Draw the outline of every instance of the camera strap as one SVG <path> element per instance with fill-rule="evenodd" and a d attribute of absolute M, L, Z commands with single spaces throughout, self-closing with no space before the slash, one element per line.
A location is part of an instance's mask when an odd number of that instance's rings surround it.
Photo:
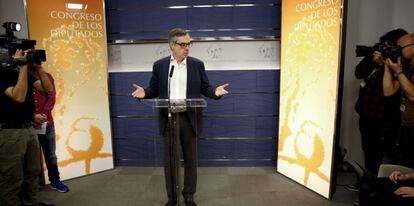
<path fill-rule="evenodd" d="M 368 75 L 367 79 L 369 79 L 373 74 L 379 70 L 380 69 L 374 68 L 376 69 L 372 70 L 372 72 Z"/>

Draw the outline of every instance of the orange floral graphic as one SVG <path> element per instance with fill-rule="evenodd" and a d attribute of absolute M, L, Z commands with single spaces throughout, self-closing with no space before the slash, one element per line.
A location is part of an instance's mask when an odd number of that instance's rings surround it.
<path fill-rule="evenodd" d="M 59 166 L 64 167 L 72 163 L 81 161 L 85 161 L 85 173 L 90 175 L 90 169 L 92 159 L 101 158 L 112 157 L 112 154 L 108 153 L 101 153 L 100 151 L 104 143 L 103 133 L 99 128 L 94 125 L 90 126 L 88 131 L 86 129 L 82 129 L 77 126 L 80 121 L 85 120 L 94 120 L 91 118 L 82 117 L 78 119 L 73 123 L 71 127 L 72 129 L 65 143 L 67 150 L 72 157 L 66 160 L 60 161 L 58 164 Z M 87 150 L 75 150 L 70 144 L 70 140 L 73 138 L 77 138 L 73 136 L 75 132 L 84 132 L 88 132 L 91 141 Z"/>

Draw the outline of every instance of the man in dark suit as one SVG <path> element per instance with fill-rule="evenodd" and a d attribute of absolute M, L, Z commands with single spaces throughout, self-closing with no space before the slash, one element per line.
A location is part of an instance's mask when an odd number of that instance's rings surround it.
<path fill-rule="evenodd" d="M 135 90 L 132 94 L 133 97 L 140 99 L 146 99 L 159 97 L 161 99 L 166 99 L 170 96 L 171 99 L 183 99 L 200 98 L 201 94 L 209 98 L 218 99 L 228 93 L 225 88 L 229 85 L 226 84 L 213 88 L 209 83 L 204 64 L 201 60 L 188 56 L 190 48 L 192 44 L 190 36 L 184 29 L 176 28 L 169 31 L 168 42 L 173 55 L 156 61 L 153 66 L 153 73 L 149 85 L 146 89 L 134 84 Z M 178 112 L 179 127 L 179 141 L 183 150 L 184 164 L 184 187 L 182 193 L 187 206 L 192 206 L 196 205 L 193 198 L 196 189 L 197 177 L 197 136 L 201 133 L 202 125 L 201 116 L 202 118 L 202 109 L 186 108 L 186 111 Z M 166 206 L 172 206 L 176 204 L 177 200 L 173 198 L 171 188 L 172 180 L 169 169 L 170 165 L 169 156 L 170 152 L 169 143 L 168 115 L 166 110 L 160 110 L 159 122 L 161 134 L 164 136 L 164 166 L 166 185 L 168 200 Z M 173 69 L 173 74 L 170 81 L 170 92 L 168 89 L 169 76 L 172 72 Z"/>

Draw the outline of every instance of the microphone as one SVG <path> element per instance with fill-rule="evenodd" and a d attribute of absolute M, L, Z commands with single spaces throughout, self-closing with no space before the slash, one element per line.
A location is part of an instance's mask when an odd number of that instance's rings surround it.
<path fill-rule="evenodd" d="M 174 65 L 172 65 L 171 68 L 170 72 L 169 77 L 172 78 L 174 70 Z"/>
<path fill-rule="evenodd" d="M 172 65 L 171 68 L 169 75 L 168 84 L 168 116 L 170 120 L 171 117 L 171 112 L 172 108 L 171 101 L 171 80 L 173 73 L 174 69 L 174 65 Z M 171 120 L 168 121 L 173 121 Z M 171 129 L 170 130 L 171 132 Z"/>

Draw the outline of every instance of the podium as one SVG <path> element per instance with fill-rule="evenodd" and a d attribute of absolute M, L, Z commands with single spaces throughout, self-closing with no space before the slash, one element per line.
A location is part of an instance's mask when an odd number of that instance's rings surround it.
<path fill-rule="evenodd" d="M 180 178 L 180 157 L 179 153 L 180 125 L 180 121 L 178 113 L 183 112 L 195 112 L 189 115 L 194 115 L 196 121 L 197 119 L 197 108 L 203 108 L 207 106 L 206 100 L 201 98 L 196 98 L 194 99 L 144 99 L 140 101 L 156 110 L 161 110 L 167 112 L 167 117 L 168 121 L 166 126 L 167 130 L 168 145 L 164 145 L 164 147 L 168 147 L 169 154 L 168 155 L 169 167 L 165 169 L 168 170 L 170 176 L 169 178 L 171 182 L 169 185 L 171 185 L 170 190 L 172 198 L 177 200 L 178 205 L 180 205 L 180 197 L 179 192 L 181 191 Z M 195 122 L 195 126 L 197 126 L 197 122 Z M 194 128 L 196 132 L 198 128 Z"/>

